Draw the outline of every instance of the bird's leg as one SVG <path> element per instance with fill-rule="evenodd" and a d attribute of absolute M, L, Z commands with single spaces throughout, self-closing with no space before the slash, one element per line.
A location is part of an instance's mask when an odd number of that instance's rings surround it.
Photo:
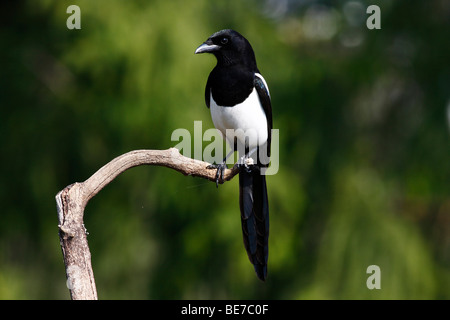
<path fill-rule="evenodd" d="M 223 181 L 224 172 L 227 167 L 226 162 L 229 157 L 234 153 L 234 150 L 233 150 L 229 152 L 220 164 L 211 164 L 207 166 L 207 169 L 217 169 L 215 178 L 216 180 L 216 187 L 218 188 L 219 181 Z"/>

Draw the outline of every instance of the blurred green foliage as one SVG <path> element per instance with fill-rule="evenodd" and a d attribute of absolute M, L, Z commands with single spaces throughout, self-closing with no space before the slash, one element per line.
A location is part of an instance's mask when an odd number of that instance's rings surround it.
<path fill-rule="evenodd" d="M 69 184 L 84 180 L 112 158 L 135 149 L 165 149 L 178 144 L 170 139 L 173 130 L 184 127 L 193 133 L 194 120 L 203 120 L 203 131 L 213 126 L 203 98 L 205 81 L 216 60 L 211 56 L 194 56 L 194 49 L 216 30 L 233 27 L 247 37 L 255 49 L 258 64 L 271 89 L 275 129 L 280 129 L 280 171 L 268 179 L 271 220 L 269 278 L 265 284 L 257 279 L 243 247 L 239 215 L 237 178 L 216 189 L 214 183 L 185 176 L 163 167 L 138 167 L 125 172 L 88 204 L 85 217 L 99 299 L 179 299 L 186 298 L 273 299 L 450 299 L 450 75 L 448 31 L 450 27 L 450 6 L 448 1 L 371 1 L 381 7 L 381 30 L 366 29 L 368 2 L 354 1 L 249 0 L 141 1 L 57 1 L 45 0 L 4 2 L 0 11 L 0 126 L 1 148 L 0 299 L 69 299 L 59 241 L 54 195 Z M 381 290 L 366 289 L 366 267 L 375 264 L 381 268 Z M 66 29 L 67 8 L 71 3 L 81 7 L 81 30 Z"/>

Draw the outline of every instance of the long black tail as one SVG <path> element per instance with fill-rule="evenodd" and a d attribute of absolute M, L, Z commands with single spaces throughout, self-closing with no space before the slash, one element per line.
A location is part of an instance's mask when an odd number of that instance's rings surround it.
<path fill-rule="evenodd" d="M 259 170 L 255 170 L 251 172 L 247 172 L 244 168 L 239 174 L 240 200 L 240 206 L 243 235 L 244 244 L 250 261 L 254 266 L 257 275 L 260 280 L 265 281 L 267 274 L 268 248 L 269 224 L 269 215 L 267 189 L 265 175 L 260 174 Z"/>

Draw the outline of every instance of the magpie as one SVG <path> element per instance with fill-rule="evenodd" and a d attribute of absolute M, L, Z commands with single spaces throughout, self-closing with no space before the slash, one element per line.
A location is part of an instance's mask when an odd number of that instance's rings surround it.
<path fill-rule="evenodd" d="M 269 212 L 266 179 L 263 173 L 269 162 L 270 152 L 272 121 L 272 113 L 270 93 L 265 80 L 258 70 L 254 52 L 248 40 L 236 31 L 227 29 L 216 32 L 195 50 L 195 54 L 210 53 L 216 57 L 217 63 L 209 75 L 206 85 L 205 94 L 205 102 L 210 111 L 214 125 L 221 133 L 224 139 L 230 144 L 232 151 L 226 156 L 221 164 L 212 165 L 207 168 L 216 168 L 216 187 L 223 176 L 227 158 L 237 150 L 240 157 L 239 164 L 239 199 L 244 245 L 250 261 L 254 266 L 255 272 L 260 280 L 265 281 L 267 274 L 269 223 Z M 233 130 L 233 134 L 229 134 L 229 129 Z"/>

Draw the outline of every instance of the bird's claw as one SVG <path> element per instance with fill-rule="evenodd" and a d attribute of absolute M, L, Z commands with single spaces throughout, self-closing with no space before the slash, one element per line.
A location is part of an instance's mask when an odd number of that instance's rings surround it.
<path fill-rule="evenodd" d="M 226 163 L 223 163 L 219 164 L 212 164 L 207 166 L 207 169 L 216 169 L 216 177 L 215 175 L 216 187 L 218 188 L 219 181 L 221 181 L 222 184 L 223 182 L 223 180 L 225 169 L 227 169 L 227 167 Z"/>

